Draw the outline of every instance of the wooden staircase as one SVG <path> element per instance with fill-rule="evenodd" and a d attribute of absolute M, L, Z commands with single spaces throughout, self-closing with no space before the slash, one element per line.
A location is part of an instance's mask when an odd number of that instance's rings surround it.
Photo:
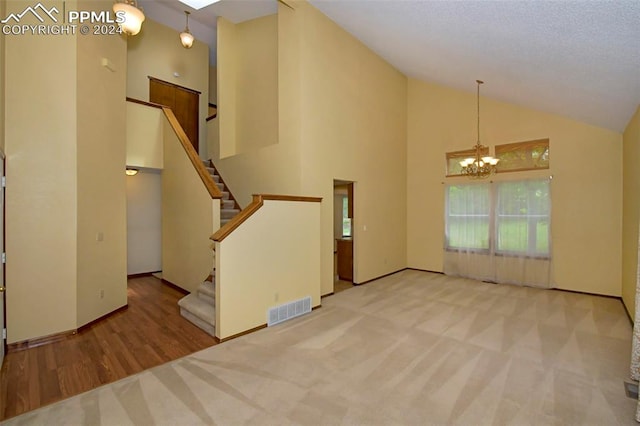
<path fill-rule="evenodd" d="M 178 303 L 180 310 L 180 314 L 191 322 L 211 335 L 215 337 L 215 278 L 216 272 L 214 266 L 210 274 L 205 281 L 201 283 L 196 291 L 182 298 Z M 203 163 L 224 196 L 221 200 L 220 221 L 220 227 L 227 223 L 240 212 L 241 209 L 236 200 L 210 160 L 205 160 Z M 215 266 L 215 249 L 214 251 L 214 264 Z"/>

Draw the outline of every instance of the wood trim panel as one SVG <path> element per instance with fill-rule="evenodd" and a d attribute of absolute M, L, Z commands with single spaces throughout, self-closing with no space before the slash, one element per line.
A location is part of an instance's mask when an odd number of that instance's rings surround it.
<path fill-rule="evenodd" d="M 222 194 L 204 165 L 202 161 L 189 140 L 186 134 L 180 125 L 172 110 L 166 107 L 161 107 L 164 113 L 188 156 L 208 191 L 212 199 L 222 199 Z"/>
<path fill-rule="evenodd" d="M 201 93 L 202 92 L 176 84 L 154 77 L 148 75 L 148 79 L 159 83 L 164 84 L 171 86 L 176 87 L 189 92 L 200 95 Z"/>
<path fill-rule="evenodd" d="M 7 345 L 7 353 L 17 352 L 20 351 L 45 345 L 52 343 L 58 342 L 66 339 L 77 334 L 77 330 L 73 329 L 75 330 L 71 330 L 37 338 L 22 341 L 13 343 Z"/>
<path fill-rule="evenodd" d="M 150 102 L 137 99 L 136 98 L 126 97 L 126 101 L 129 102 L 143 105 L 155 108 L 161 109 L 165 106 L 162 105 Z"/>

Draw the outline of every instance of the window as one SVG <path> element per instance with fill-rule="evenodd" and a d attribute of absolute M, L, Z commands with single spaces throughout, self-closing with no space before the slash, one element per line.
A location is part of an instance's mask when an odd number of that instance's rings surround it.
<path fill-rule="evenodd" d="M 519 254 L 526 253 L 536 257 L 549 254 L 550 208 L 549 181 L 536 180 L 534 181 L 506 182 L 499 183 L 497 187 L 496 232 L 496 252 L 505 254 L 514 253 Z"/>
<path fill-rule="evenodd" d="M 496 157 L 500 160 L 496 168 L 498 172 L 506 172 L 530 170 L 541 169 L 549 169 L 549 139 L 540 139 L 531 141 L 521 142 L 499 145 L 495 146 Z"/>
<path fill-rule="evenodd" d="M 550 189 L 548 180 L 527 180 L 513 182 L 449 185 L 446 189 L 446 212 L 445 243 L 448 250 L 476 251 L 496 254 L 538 257 L 548 257 L 550 250 Z"/>
<path fill-rule="evenodd" d="M 349 218 L 349 199 L 347 195 L 342 198 L 343 202 L 342 215 L 342 231 L 343 237 L 351 237 L 351 218 Z"/>
<path fill-rule="evenodd" d="M 447 190 L 447 217 L 446 240 L 448 248 L 457 249 L 489 250 L 490 200 L 490 184 L 469 184 L 467 185 L 450 185 Z"/>

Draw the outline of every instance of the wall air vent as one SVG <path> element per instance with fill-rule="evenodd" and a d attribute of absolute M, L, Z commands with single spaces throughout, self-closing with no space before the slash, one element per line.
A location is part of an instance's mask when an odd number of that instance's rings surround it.
<path fill-rule="evenodd" d="M 267 325 L 272 326 L 307 313 L 311 312 L 311 297 L 307 295 L 307 297 L 281 305 L 269 308 L 267 315 Z"/>

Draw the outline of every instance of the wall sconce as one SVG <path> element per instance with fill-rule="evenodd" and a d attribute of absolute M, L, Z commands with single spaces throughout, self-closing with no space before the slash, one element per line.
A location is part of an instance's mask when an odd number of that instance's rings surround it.
<path fill-rule="evenodd" d="M 123 32 L 129 35 L 135 35 L 140 32 L 142 24 L 145 19 L 145 16 L 142 10 L 137 4 L 137 0 L 124 0 L 118 1 L 113 5 L 113 11 L 117 14 L 115 16 L 124 15 L 124 22 L 119 23 L 120 26 Z"/>
<path fill-rule="evenodd" d="M 180 35 L 181 42 L 184 48 L 188 49 L 192 47 L 194 42 L 194 36 L 190 33 L 188 25 L 190 12 L 186 11 L 185 10 L 186 20 L 186 27 L 185 29 Z"/>
<path fill-rule="evenodd" d="M 135 168 L 126 167 L 125 174 L 128 176 L 134 176 L 138 174 L 139 170 Z"/>

